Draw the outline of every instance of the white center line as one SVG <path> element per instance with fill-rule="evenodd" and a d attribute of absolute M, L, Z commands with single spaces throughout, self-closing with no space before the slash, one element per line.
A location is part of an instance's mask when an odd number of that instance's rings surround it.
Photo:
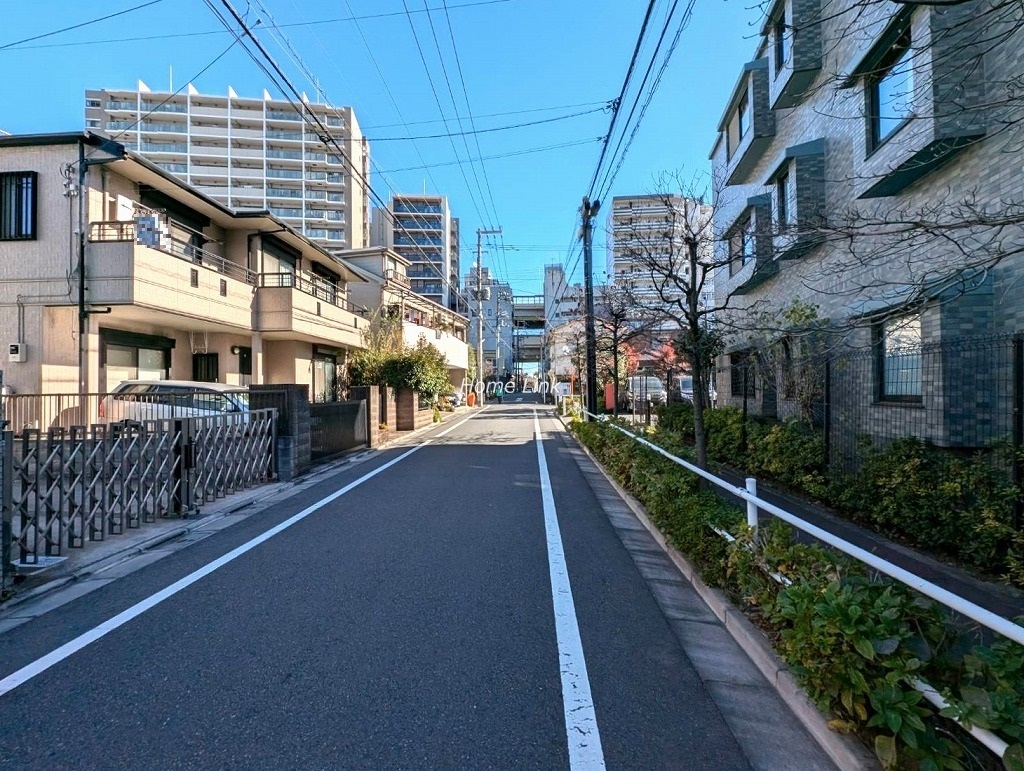
<path fill-rule="evenodd" d="M 605 763 L 566 563 L 546 459 L 538 414 L 535 408 L 533 414 L 541 487 L 548 556 L 561 680 L 565 723 L 568 743 L 570 767 L 573 771 L 605 769 Z"/>
<path fill-rule="evenodd" d="M 191 585 L 278 534 L 377 475 L 400 462 L 437 439 L 458 428 L 474 417 L 476 413 L 464 419 L 325 497 L 277 525 L 100 624 L 0 680 L 0 697 L 125 624 Z"/>

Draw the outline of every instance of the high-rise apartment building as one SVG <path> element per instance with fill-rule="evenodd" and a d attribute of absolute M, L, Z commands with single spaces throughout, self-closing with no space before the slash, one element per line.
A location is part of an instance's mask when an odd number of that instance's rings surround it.
<path fill-rule="evenodd" d="M 458 309 L 459 266 L 458 255 L 458 218 L 451 218 L 447 197 L 438 195 L 417 195 L 397 194 L 392 197 L 388 209 L 374 207 L 372 245 L 389 247 L 411 262 L 407 272 L 412 291 L 451 309 Z"/>
<path fill-rule="evenodd" d="M 248 209 L 267 210 L 328 250 L 363 248 L 369 243 L 368 178 L 368 147 L 352 108 L 302 102 L 300 114 L 290 101 L 273 99 L 266 90 L 260 98 L 241 98 L 229 87 L 227 96 L 204 95 L 190 85 L 181 93 L 153 92 L 140 80 L 135 90 L 87 90 L 86 95 L 86 128 L 105 133 L 205 194 L 235 210 Z M 331 135 L 326 143 L 310 124 L 308 116 L 315 116 Z"/>
<path fill-rule="evenodd" d="M 714 308 L 714 240 L 711 227 L 713 208 L 682 196 L 655 195 L 619 196 L 613 198 L 608 221 L 607 279 L 609 283 L 620 283 L 628 281 L 640 307 L 645 311 L 656 310 L 662 299 L 680 296 L 683 287 L 694 286 L 686 244 L 688 237 L 696 242 L 698 251 L 698 268 L 706 268 L 696 278 L 700 294 L 700 301 L 704 308 Z M 668 323 L 662 329 L 670 334 L 675 325 Z"/>

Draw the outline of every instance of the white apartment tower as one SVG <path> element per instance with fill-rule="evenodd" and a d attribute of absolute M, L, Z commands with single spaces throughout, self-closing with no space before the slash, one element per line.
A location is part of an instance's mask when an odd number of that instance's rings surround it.
<path fill-rule="evenodd" d="M 458 218 L 452 218 L 446 196 L 394 194 L 388 208 L 374 207 L 372 242 L 374 246 L 386 246 L 411 261 L 407 273 L 412 291 L 451 309 L 460 310 L 458 300 L 459 275 L 458 244 Z"/>
<path fill-rule="evenodd" d="M 609 283 L 629 281 L 644 307 L 656 305 L 657 284 L 667 291 L 673 284 L 650 269 L 652 261 L 669 260 L 681 269 L 689 269 L 682 249 L 688 235 L 698 241 L 698 261 L 709 269 L 701 289 L 701 301 L 706 309 L 714 306 L 713 270 L 714 247 L 711 227 L 712 207 L 678 196 L 654 195 L 614 196 L 608 219 L 607 279 Z M 642 254 L 644 264 L 637 264 L 636 254 Z"/>
<path fill-rule="evenodd" d="M 232 210 L 268 210 L 320 245 L 332 251 L 367 247 L 369 241 L 368 176 L 368 148 L 352 108 L 302 102 L 302 116 L 290 101 L 273 99 L 265 89 L 261 98 L 242 98 L 229 87 L 227 96 L 200 94 L 191 84 L 181 93 L 153 92 L 140 80 L 136 90 L 86 90 L 86 129 L 103 132 Z M 330 134 L 330 142 L 325 142 L 306 116 L 315 116 Z"/>

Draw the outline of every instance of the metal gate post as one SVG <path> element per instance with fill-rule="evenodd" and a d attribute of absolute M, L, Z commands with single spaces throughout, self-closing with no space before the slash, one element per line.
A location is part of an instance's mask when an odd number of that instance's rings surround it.
<path fill-rule="evenodd" d="M 177 484 L 177 492 L 172 505 L 172 513 L 185 518 L 193 509 L 193 494 L 195 470 L 195 452 L 192 421 L 188 419 L 174 419 L 172 452 L 174 459 L 172 463 Z"/>
<path fill-rule="evenodd" d="M 1017 335 L 1013 341 L 1013 364 L 1014 392 L 1013 415 L 1013 480 L 1016 493 L 1013 512 L 1013 525 L 1016 532 L 1020 532 L 1024 521 L 1024 502 L 1021 497 L 1024 480 L 1024 458 L 1022 458 L 1022 445 L 1024 445 L 1024 337 Z"/>
<path fill-rule="evenodd" d="M 13 434 L 8 431 L 0 431 L 0 592 L 8 588 L 13 579 L 14 569 L 11 559 L 11 551 L 13 543 L 12 522 L 13 454 Z"/>

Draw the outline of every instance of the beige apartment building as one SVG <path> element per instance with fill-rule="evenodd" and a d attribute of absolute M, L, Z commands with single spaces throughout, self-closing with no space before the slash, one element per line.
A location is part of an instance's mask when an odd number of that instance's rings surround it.
<path fill-rule="evenodd" d="M 230 87 L 226 96 L 200 94 L 191 84 L 181 93 L 155 92 L 140 80 L 135 90 L 88 90 L 85 99 L 86 130 L 104 133 L 230 209 L 266 210 L 328 250 L 365 247 L 369 242 L 369 216 L 368 199 L 369 149 L 352 109 L 302 101 L 300 114 L 288 100 L 273 99 L 266 90 L 259 98 L 239 97 Z M 323 131 L 330 132 L 328 143 L 322 137 Z"/>
<path fill-rule="evenodd" d="M 365 281 L 350 285 L 350 301 L 362 307 L 381 308 L 402 320 L 402 338 L 405 345 L 414 346 L 423 340 L 435 346 L 447 358 L 450 381 L 455 389 L 461 388 L 468 375 L 469 349 L 467 338 L 468 318 L 414 292 L 406 272 L 410 263 L 405 257 L 386 247 L 371 247 L 366 249 L 345 252 L 344 259 Z"/>
<path fill-rule="evenodd" d="M 337 375 L 351 352 L 360 347 L 370 310 L 350 303 L 350 285 L 366 281 L 357 271 L 281 219 L 262 211 L 234 212 L 151 161 L 100 135 L 89 133 L 0 136 L 0 328 L 4 333 L 0 362 L 6 384 L 17 393 L 103 393 L 127 378 L 169 378 L 238 384 L 307 383 L 314 399 L 334 399 Z"/>

